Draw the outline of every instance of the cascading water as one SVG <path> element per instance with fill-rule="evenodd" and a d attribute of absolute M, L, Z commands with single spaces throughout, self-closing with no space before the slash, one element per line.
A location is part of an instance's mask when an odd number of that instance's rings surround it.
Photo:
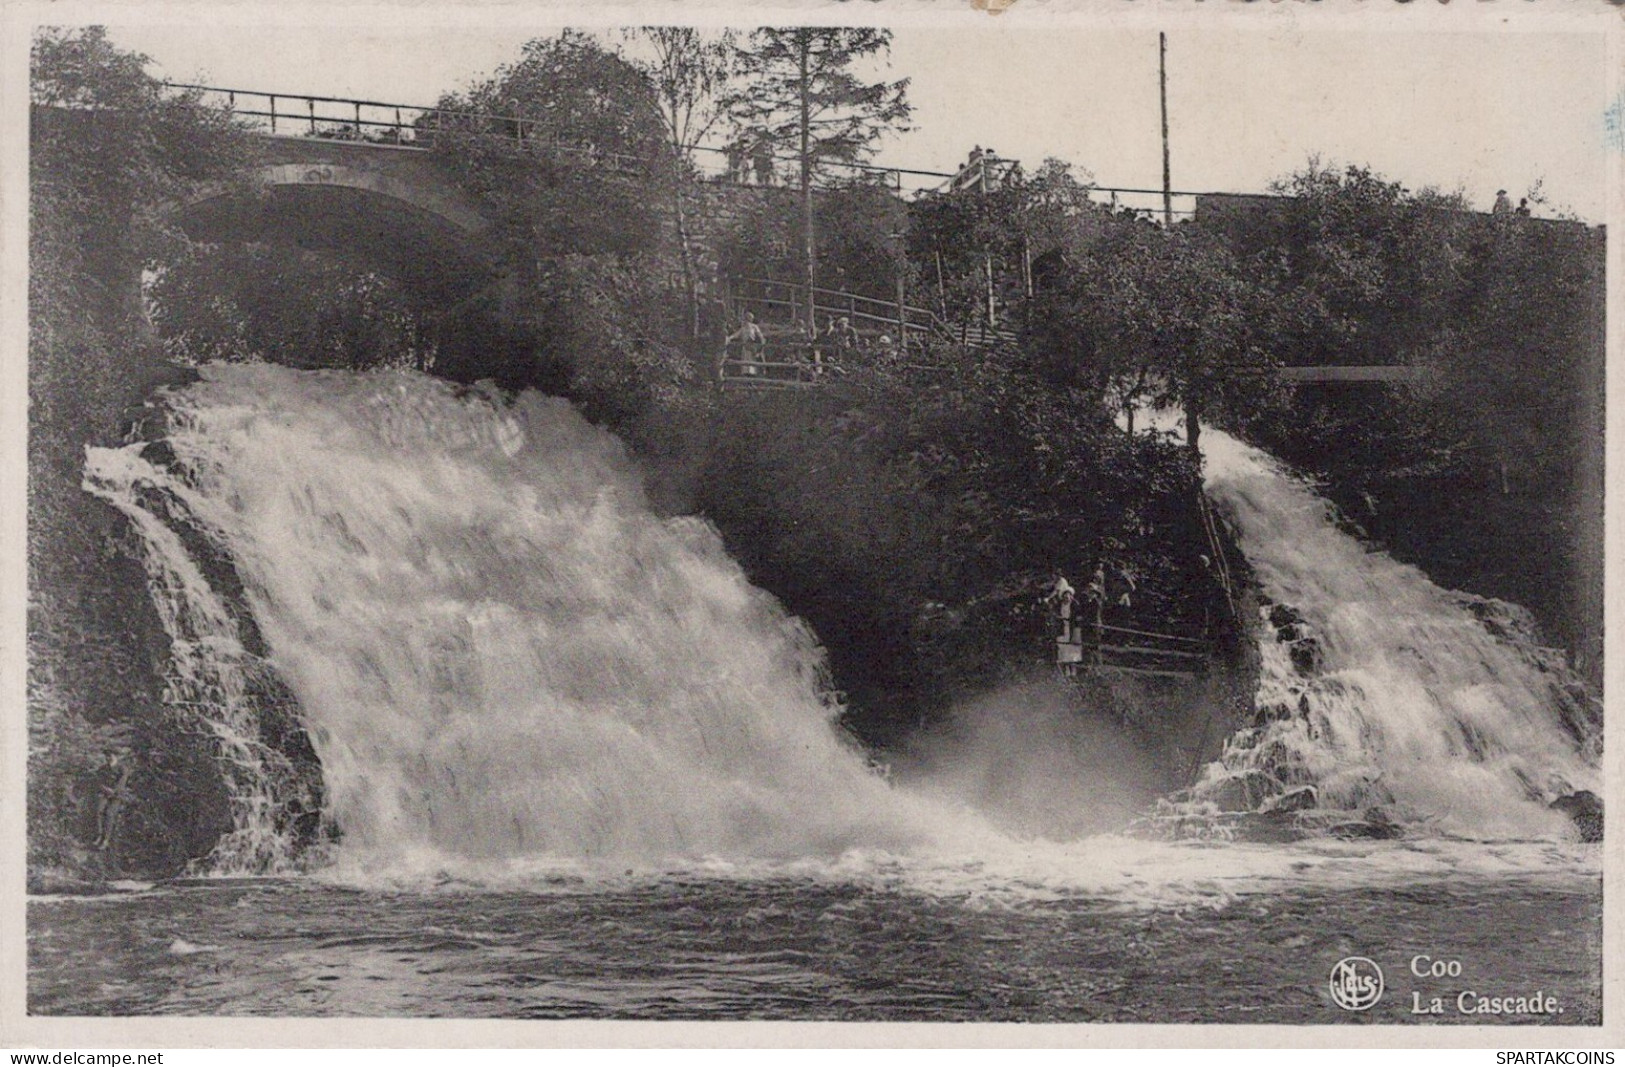
<path fill-rule="evenodd" d="M 86 485 L 128 513 L 143 531 L 186 675 L 211 672 L 210 686 L 229 691 L 237 648 L 232 620 L 159 512 L 180 514 L 233 561 L 275 667 L 296 696 L 326 783 L 326 819 L 342 835 L 341 858 L 361 866 L 545 857 L 658 861 L 669 857 L 834 855 L 854 846 L 903 847 L 924 837 L 923 823 L 833 730 L 821 650 L 808 630 L 749 582 L 705 522 L 653 516 L 618 441 L 586 424 L 565 402 L 527 393 L 511 404 L 411 373 L 301 373 L 270 365 L 204 367 L 202 382 L 167 395 L 169 463 L 149 463 L 142 445 L 90 450 Z M 238 811 L 238 837 L 266 841 L 249 861 L 275 867 L 289 852 L 267 805 L 257 798 Z M 228 698 L 215 718 L 228 747 L 265 750 Z M 278 775 L 249 766 L 232 785 L 243 796 L 274 796 Z"/>
<path fill-rule="evenodd" d="M 169 699 L 211 732 L 234 803 L 235 828 L 209 861 L 217 873 L 290 869 L 311 837 L 300 824 L 319 804 L 341 868 L 361 872 L 491 872 L 530 861 L 649 867 L 698 861 L 827 860 L 873 852 L 980 871 L 983 858 L 1038 878 L 1111 885 L 1131 876 L 1103 858 L 1126 857 L 1139 880 L 1150 842 L 1031 846 L 994 832 L 946 780 L 893 788 L 835 730 L 822 652 L 810 631 L 749 583 L 704 521 L 656 517 L 619 442 L 586 424 L 567 403 L 526 392 L 512 402 L 408 372 L 299 372 L 267 365 L 210 365 L 196 384 L 166 393 L 164 440 L 88 451 L 86 487 L 127 513 L 145 539 L 154 598 L 175 646 Z M 1320 808 L 1382 806 L 1462 835 L 1567 837 L 1570 826 L 1543 803 L 1558 791 L 1595 787 L 1594 721 L 1556 659 L 1489 632 L 1516 619 L 1449 592 L 1338 531 L 1324 502 L 1262 455 L 1213 431 L 1208 434 L 1209 492 L 1234 523 L 1264 592 L 1312 633 L 1317 657 L 1309 667 L 1284 644 L 1265 640 L 1260 722 L 1236 735 L 1193 792 L 1199 801 L 1244 786 L 1249 806 L 1269 808 L 1293 785 L 1314 785 Z M 320 772 L 298 766 L 267 725 L 260 678 L 272 673 L 291 691 Z M 230 563 L 232 591 L 224 594 L 196 558 L 213 554 Z M 997 761 L 1018 773 L 1034 764 L 1014 750 Z M 1186 878 L 1188 859 L 1168 852 L 1170 878 Z M 1260 856 L 1237 853 L 1238 868 L 1258 875 Z"/>
<path fill-rule="evenodd" d="M 1597 790 L 1601 715 L 1559 653 L 1537 646 L 1527 614 L 1511 605 L 1444 591 L 1415 569 L 1369 548 L 1339 529 L 1328 503 L 1269 457 L 1218 431 L 1203 431 L 1206 491 L 1229 521 L 1268 601 L 1269 631 L 1260 642 L 1262 667 L 1255 723 L 1235 734 L 1192 792 L 1197 799 L 1223 799 L 1226 806 L 1268 811 L 1303 804 L 1358 811 L 1374 807 L 1405 822 L 1418 821 L 1447 833 L 1491 837 L 1559 837 L 1574 832 L 1567 817 L 1548 803 L 1577 789 Z"/>

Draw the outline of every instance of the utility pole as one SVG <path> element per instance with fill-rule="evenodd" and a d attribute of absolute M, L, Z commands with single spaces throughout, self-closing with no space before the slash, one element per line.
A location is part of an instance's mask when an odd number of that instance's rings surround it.
<path fill-rule="evenodd" d="M 812 40 L 811 31 L 797 30 L 799 73 L 799 134 L 800 176 L 803 220 L 803 246 L 805 279 L 807 290 L 807 321 L 809 334 L 816 334 L 816 254 L 812 189 L 812 162 L 810 138 L 810 116 L 809 55 Z"/>
<path fill-rule="evenodd" d="M 1159 32 L 1159 82 L 1161 109 L 1161 122 L 1163 173 L 1163 193 L 1165 229 L 1172 229 L 1171 180 L 1167 94 L 1166 61 L 1166 32 Z"/>

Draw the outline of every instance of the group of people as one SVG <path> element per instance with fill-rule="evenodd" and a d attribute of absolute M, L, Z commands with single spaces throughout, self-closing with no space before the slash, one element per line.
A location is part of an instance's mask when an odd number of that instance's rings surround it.
<path fill-rule="evenodd" d="M 776 183 L 776 170 L 773 141 L 766 131 L 757 129 L 750 131 L 728 145 L 724 150 L 727 169 L 726 180 L 738 184 L 746 184 L 752 181 L 758 185 L 772 185 Z"/>
<path fill-rule="evenodd" d="M 1086 647 L 1095 648 L 1097 657 L 1102 643 L 1102 629 L 1108 598 L 1107 564 L 1099 562 L 1081 596 L 1060 571 L 1053 572 L 1050 589 L 1041 599 L 1055 644 L 1055 660 L 1057 668 L 1063 675 L 1074 676 L 1083 662 Z M 1115 605 L 1130 608 L 1137 583 L 1130 568 L 1114 567 L 1111 584 L 1114 588 Z"/>
<path fill-rule="evenodd" d="M 1502 189 L 1497 191 L 1492 213 L 1497 215 L 1510 214 L 1526 217 L 1531 215 L 1527 197 L 1521 198 L 1518 204 L 1514 209 L 1506 190 Z"/>
<path fill-rule="evenodd" d="M 987 164 L 999 160 L 996 151 L 990 148 L 984 149 L 978 145 L 971 150 L 966 164 L 962 166 L 950 183 L 950 187 L 954 191 L 983 187 Z"/>
<path fill-rule="evenodd" d="M 854 328 L 848 316 L 826 316 L 822 329 L 805 320 L 797 320 L 795 333 L 788 346 L 791 358 L 785 362 L 794 363 L 815 379 L 857 353 L 893 354 L 898 348 L 888 333 L 873 342 Z M 753 312 L 747 310 L 742 314 L 739 328 L 726 336 L 722 360 L 739 362 L 744 376 L 753 377 L 767 374 L 767 339 Z"/>

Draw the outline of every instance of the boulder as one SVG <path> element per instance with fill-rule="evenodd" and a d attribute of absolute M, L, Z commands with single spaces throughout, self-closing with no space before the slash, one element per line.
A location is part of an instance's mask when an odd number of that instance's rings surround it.
<path fill-rule="evenodd" d="M 1311 810 L 1318 807 L 1318 792 L 1314 786 L 1307 785 L 1289 790 L 1273 800 L 1268 806 L 1268 811 L 1281 813 Z"/>
<path fill-rule="evenodd" d="M 1214 804 L 1222 812 L 1234 813 L 1255 811 L 1264 798 L 1272 794 L 1278 787 L 1271 777 L 1260 770 L 1249 769 L 1239 775 L 1221 780 L 1202 790 L 1202 798 Z"/>
<path fill-rule="evenodd" d="M 1551 809 L 1563 812 L 1573 821 L 1579 830 L 1581 842 L 1598 843 L 1603 840 L 1603 803 L 1595 793 L 1587 790 L 1579 790 L 1571 794 L 1559 798 L 1548 805 Z"/>
<path fill-rule="evenodd" d="M 1388 840 L 1398 839 L 1404 836 L 1404 830 L 1398 823 L 1394 822 L 1382 808 L 1371 808 L 1366 812 L 1363 820 L 1347 822 L 1334 825 L 1328 828 L 1328 834 L 1341 839 Z"/>

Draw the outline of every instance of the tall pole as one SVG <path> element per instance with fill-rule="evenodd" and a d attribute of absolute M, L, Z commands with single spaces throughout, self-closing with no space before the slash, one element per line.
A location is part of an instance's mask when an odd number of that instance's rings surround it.
<path fill-rule="evenodd" d="M 1159 32 L 1159 85 L 1161 109 L 1161 124 L 1163 171 L 1163 193 L 1165 228 L 1172 229 L 1171 187 L 1171 177 L 1167 96 L 1166 59 L 1166 32 Z"/>
<path fill-rule="evenodd" d="M 807 321 L 809 334 L 816 333 L 816 250 L 814 232 L 814 214 L 811 183 L 812 179 L 812 162 L 810 136 L 810 108 L 809 55 L 812 40 L 811 31 L 801 30 L 796 35 L 798 51 L 799 133 L 800 176 L 803 222 L 803 245 L 805 280 L 807 291 Z"/>

